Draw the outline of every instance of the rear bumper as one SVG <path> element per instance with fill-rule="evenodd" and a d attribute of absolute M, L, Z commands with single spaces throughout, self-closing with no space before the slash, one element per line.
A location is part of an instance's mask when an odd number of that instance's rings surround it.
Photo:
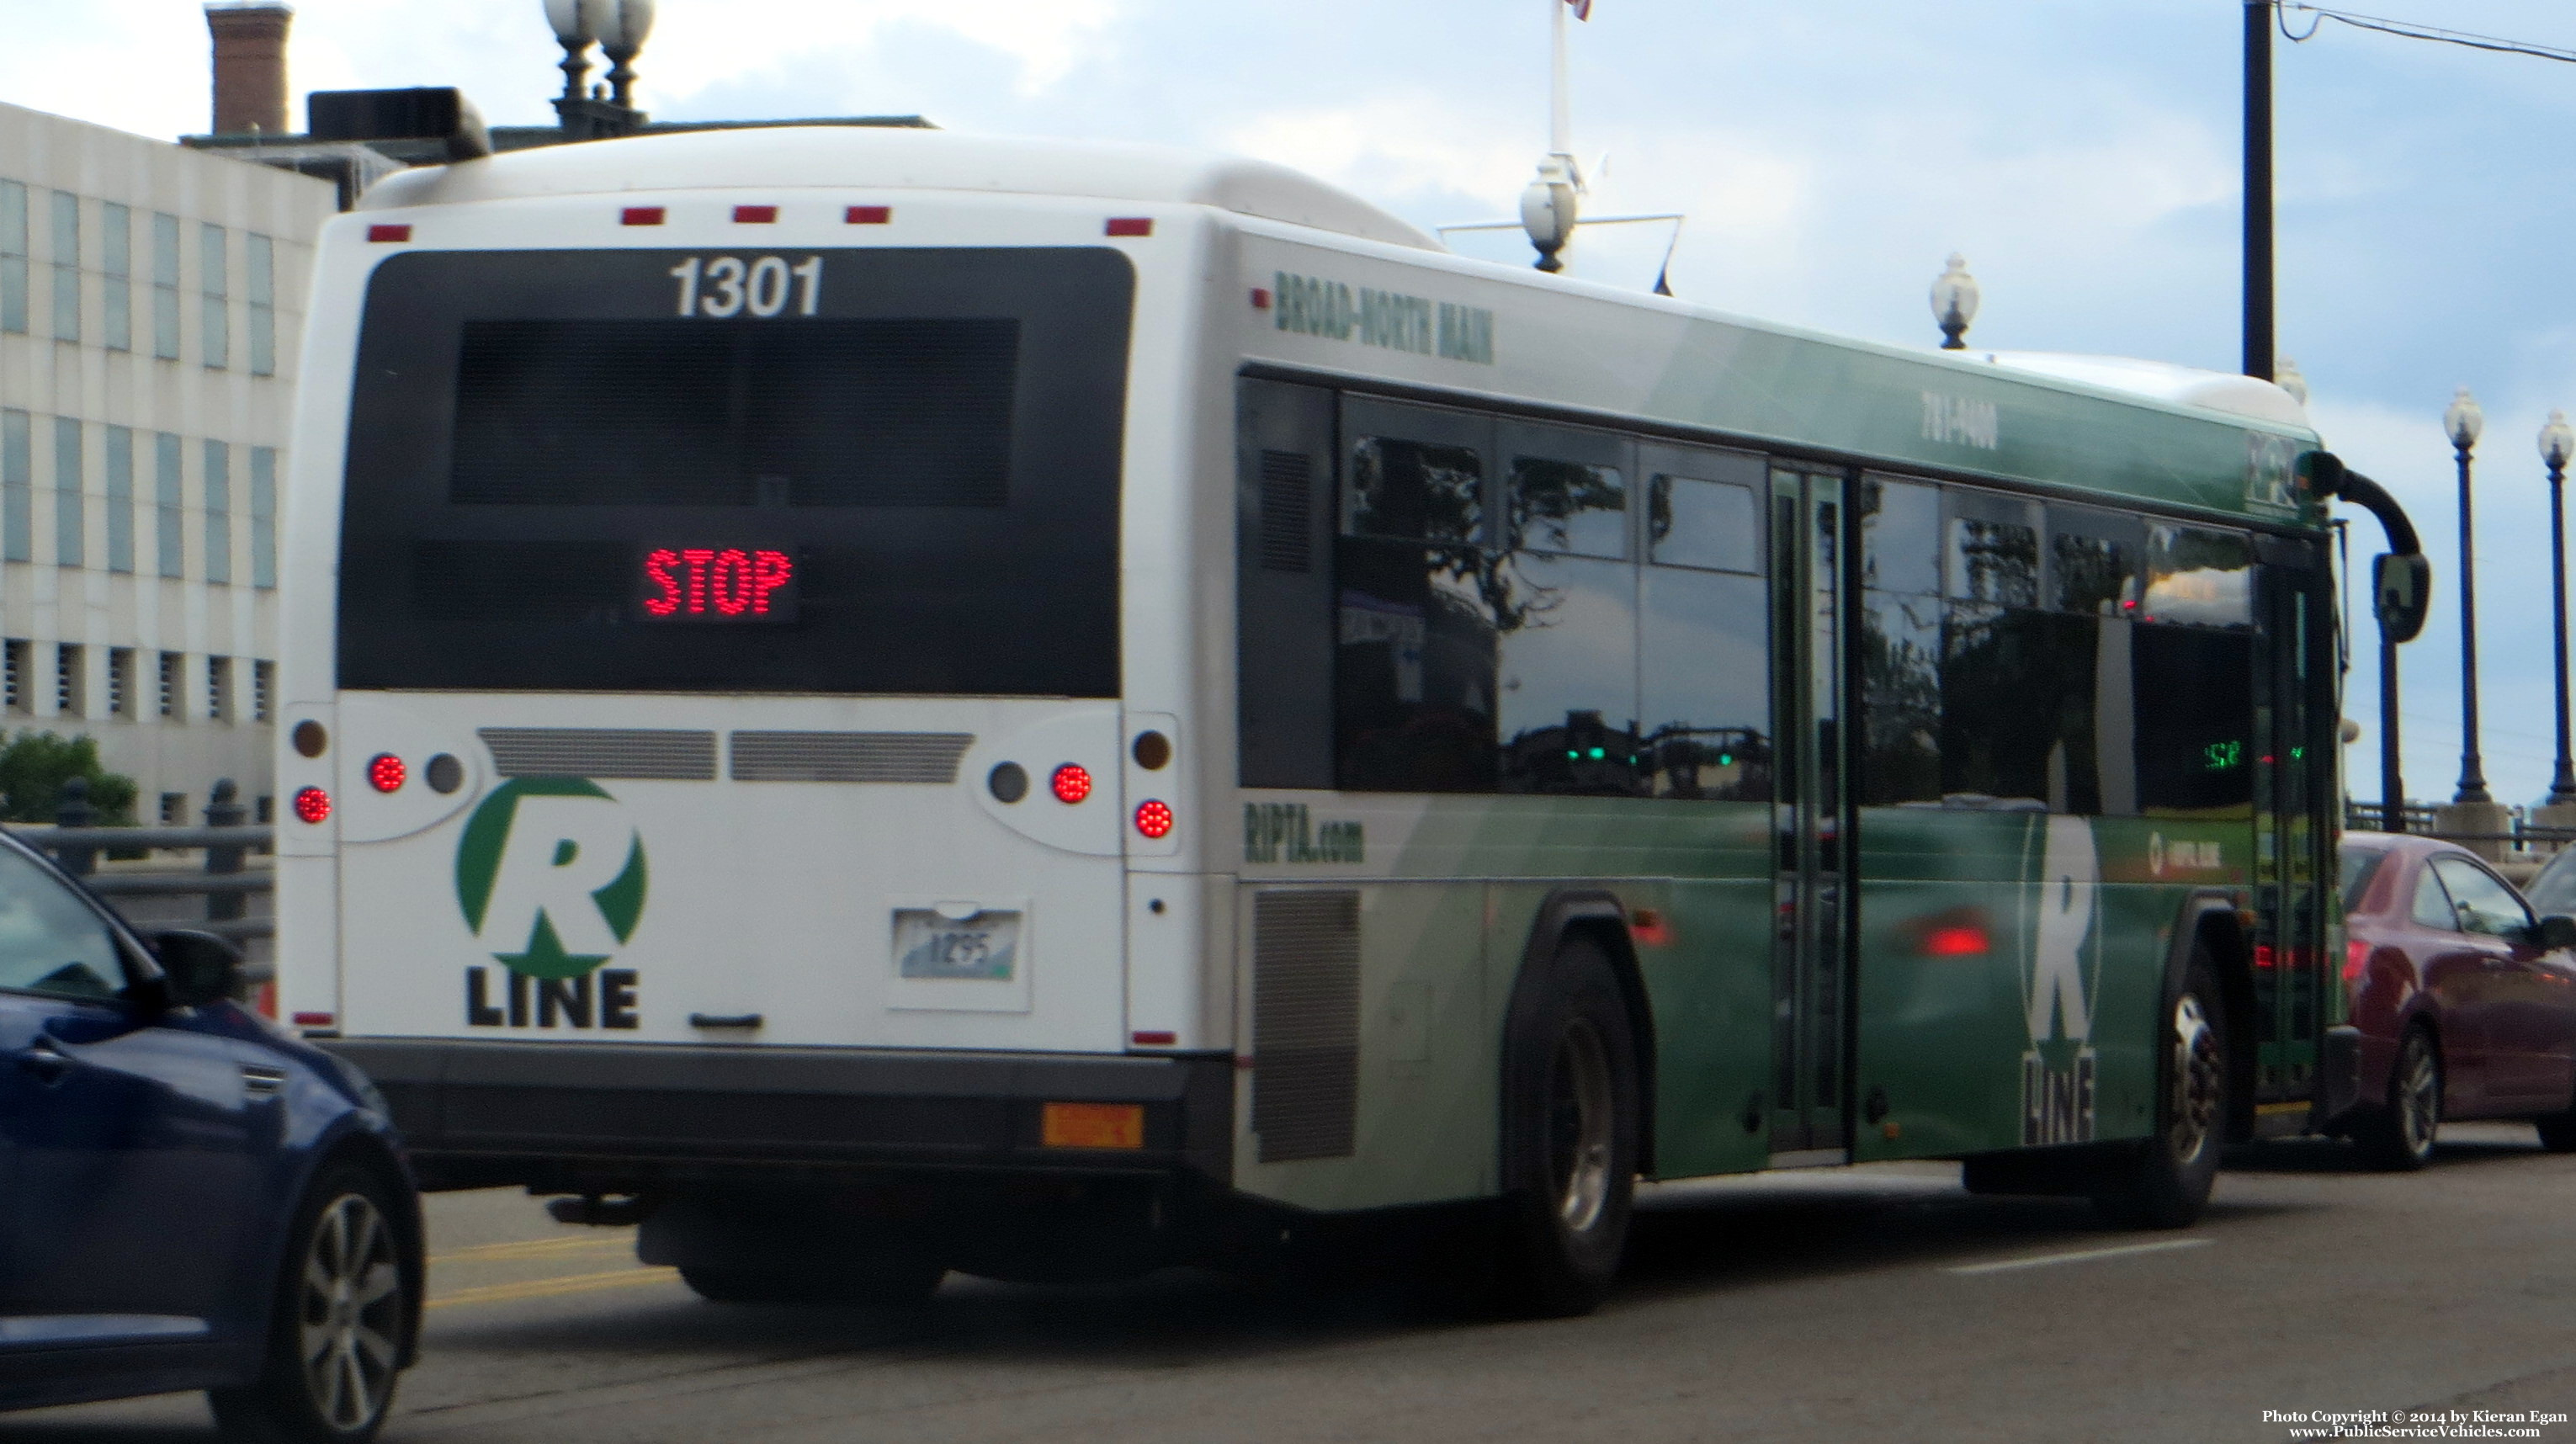
<path fill-rule="evenodd" d="M 2333 1132 L 2350 1125 L 2366 1102 L 2384 1094 L 2384 1089 L 2364 1090 L 2366 1039 L 2359 1029 L 2347 1024 L 2326 1029 L 2321 1050 L 2313 1124 L 2320 1131 Z"/>
<path fill-rule="evenodd" d="M 1222 1188 L 1231 1173 L 1234 1071 L 1231 1056 L 1119 1056 L 670 1045 L 611 1045 L 354 1038 L 321 1043 L 364 1070 L 387 1097 L 425 1188 L 523 1184 L 550 1191 L 621 1191 L 665 1181 L 797 1171 L 971 1170 L 1063 1174 L 1190 1174 Z M 1144 1147 L 1051 1148 L 1043 1142 L 1041 1112 L 1046 1102 L 1135 1103 L 1144 1108 Z"/>

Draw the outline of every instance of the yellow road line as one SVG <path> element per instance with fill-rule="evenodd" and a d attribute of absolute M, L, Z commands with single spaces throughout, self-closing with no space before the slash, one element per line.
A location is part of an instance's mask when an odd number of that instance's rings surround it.
<path fill-rule="evenodd" d="M 459 1305 L 505 1302 L 659 1284 L 679 1280 L 678 1269 L 667 1267 L 640 1267 L 619 1270 L 465 1288 L 426 1299 L 425 1308 L 434 1309 Z"/>
<path fill-rule="evenodd" d="M 633 1245 L 632 1234 L 620 1233 L 609 1237 L 583 1236 L 518 1241 L 472 1246 L 430 1256 L 429 1264 L 568 1255 L 629 1250 Z"/>

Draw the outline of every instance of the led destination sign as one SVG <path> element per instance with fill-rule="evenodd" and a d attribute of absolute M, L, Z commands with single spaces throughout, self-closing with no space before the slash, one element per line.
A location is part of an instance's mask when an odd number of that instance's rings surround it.
<path fill-rule="evenodd" d="M 638 609 L 645 620 L 680 623 L 793 623 L 797 618 L 797 564 L 790 552 L 774 548 L 654 547 L 642 553 Z"/>

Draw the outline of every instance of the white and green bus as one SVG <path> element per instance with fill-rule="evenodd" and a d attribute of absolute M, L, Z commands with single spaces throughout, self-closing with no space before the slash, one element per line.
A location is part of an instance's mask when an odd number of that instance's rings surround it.
<path fill-rule="evenodd" d="M 2337 684 L 2323 507 L 2297 480 L 2316 436 L 2270 384 L 2136 363 L 1912 353 L 1465 259 L 1368 203 L 1271 165 L 1149 149 L 791 127 L 604 141 L 413 170 L 382 182 L 322 240 L 285 528 L 279 867 L 282 1009 L 380 1082 L 431 1188 L 524 1185 L 576 1219 L 643 1221 L 640 1249 L 713 1298 L 904 1297 L 953 1269 L 1016 1278 L 1241 1256 L 1330 1218 L 1399 1211 L 1474 1218 L 1524 1308 L 1588 1309 L 1614 1275 L 1636 1181 L 1906 1158 L 1963 1159 L 1973 1189 L 2081 1194 L 2144 1226 L 2190 1221 L 2227 1140 L 2329 1125 L 2351 1105 L 2332 892 Z"/>

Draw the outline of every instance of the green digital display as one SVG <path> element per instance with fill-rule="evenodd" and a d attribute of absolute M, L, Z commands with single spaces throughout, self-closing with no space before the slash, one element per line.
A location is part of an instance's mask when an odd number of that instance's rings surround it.
<path fill-rule="evenodd" d="M 2207 770 L 2217 772 L 2232 770 L 2242 765 L 2244 744 L 2240 741 L 2224 741 L 2210 744 L 2204 748 L 2204 757 Z"/>

